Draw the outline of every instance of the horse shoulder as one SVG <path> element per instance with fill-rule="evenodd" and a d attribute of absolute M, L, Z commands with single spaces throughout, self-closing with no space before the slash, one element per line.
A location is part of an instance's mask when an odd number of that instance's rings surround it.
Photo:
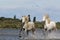
<path fill-rule="evenodd" d="M 28 24 L 34 24 L 34 22 L 28 22 Z"/>

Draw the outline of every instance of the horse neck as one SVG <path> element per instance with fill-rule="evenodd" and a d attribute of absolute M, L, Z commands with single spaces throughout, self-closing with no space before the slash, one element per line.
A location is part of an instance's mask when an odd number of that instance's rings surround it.
<path fill-rule="evenodd" d="M 27 21 L 24 23 L 27 24 L 29 22 Z"/>
<path fill-rule="evenodd" d="M 50 19 L 46 19 L 45 24 L 50 24 Z"/>
<path fill-rule="evenodd" d="M 29 27 L 28 22 L 25 22 L 25 24 L 28 28 Z"/>

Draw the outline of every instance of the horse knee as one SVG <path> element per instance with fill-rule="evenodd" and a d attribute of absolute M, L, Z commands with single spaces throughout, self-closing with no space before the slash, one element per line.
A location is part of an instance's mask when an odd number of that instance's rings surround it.
<path fill-rule="evenodd" d="M 52 30 L 49 30 L 50 33 Z"/>
<path fill-rule="evenodd" d="M 35 30 L 33 27 L 32 32 L 34 35 Z"/>
<path fill-rule="evenodd" d="M 25 30 L 25 28 L 22 29 Z"/>
<path fill-rule="evenodd" d="M 58 28 L 54 27 L 55 30 L 58 30 L 56 29 Z"/>
<path fill-rule="evenodd" d="M 35 30 L 35 28 L 33 28 L 32 31 L 33 33 Z"/>
<path fill-rule="evenodd" d="M 29 33 L 29 30 L 26 31 L 28 36 Z"/>
<path fill-rule="evenodd" d="M 47 31 L 47 28 L 43 29 L 46 31 Z"/>

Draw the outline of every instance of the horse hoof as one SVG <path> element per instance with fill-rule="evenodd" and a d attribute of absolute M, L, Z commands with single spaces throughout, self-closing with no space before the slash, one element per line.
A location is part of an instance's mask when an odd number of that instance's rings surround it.
<path fill-rule="evenodd" d="M 45 28 L 45 31 L 47 31 L 47 28 Z"/>
<path fill-rule="evenodd" d="M 51 30 L 48 31 L 51 32 Z"/>
<path fill-rule="evenodd" d="M 18 36 L 21 37 L 23 36 Z"/>
<path fill-rule="evenodd" d="M 24 27 L 23 30 L 25 30 Z"/>

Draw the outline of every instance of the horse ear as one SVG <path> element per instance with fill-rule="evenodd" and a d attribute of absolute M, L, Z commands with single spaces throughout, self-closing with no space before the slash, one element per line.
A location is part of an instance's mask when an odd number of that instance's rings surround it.
<path fill-rule="evenodd" d="M 49 18 L 49 16 L 46 12 L 45 17 L 48 18 Z"/>

